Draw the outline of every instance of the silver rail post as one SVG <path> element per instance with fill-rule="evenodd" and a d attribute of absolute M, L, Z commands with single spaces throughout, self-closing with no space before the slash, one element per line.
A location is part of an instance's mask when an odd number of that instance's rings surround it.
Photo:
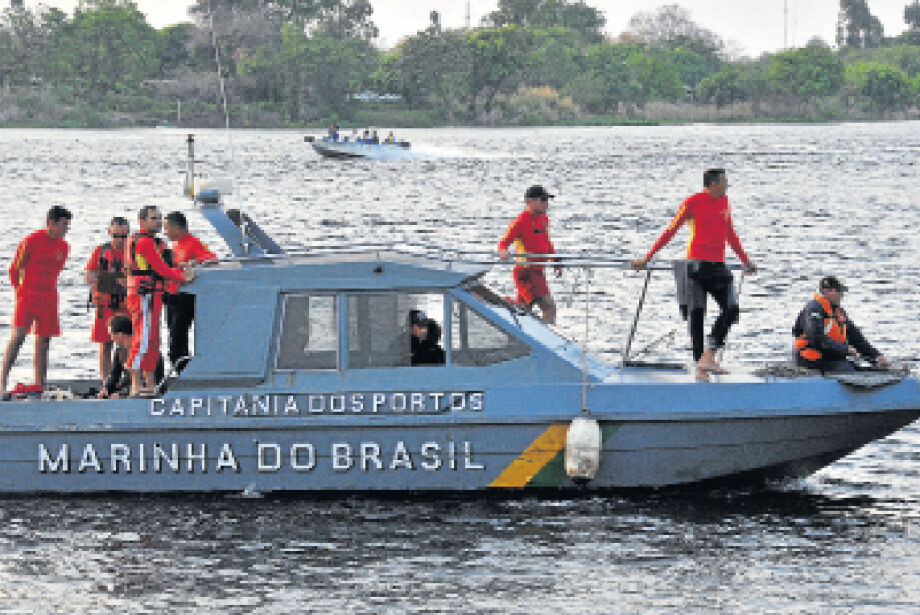
<path fill-rule="evenodd" d="M 622 356 L 622 366 L 625 366 L 628 361 L 632 343 L 636 333 L 639 319 L 643 306 L 652 273 L 652 269 L 647 269 L 643 288 L 627 341 Z"/>
<path fill-rule="evenodd" d="M 585 319 L 584 323 L 585 335 L 582 351 L 582 413 L 589 414 L 587 399 L 587 392 L 589 384 L 588 371 L 588 356 L 590 309 L 590 282 L 592 275 L 591 267 L 584 267 L 585 283 Z"/>

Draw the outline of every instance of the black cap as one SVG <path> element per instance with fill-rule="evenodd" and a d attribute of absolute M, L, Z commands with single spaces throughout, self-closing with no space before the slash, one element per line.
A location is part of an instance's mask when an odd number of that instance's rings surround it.
<path fill-rule="evenodd" d="M 548 193 L 545 188 L 541 185 L 533 185 L 526 190 L 525 195 L 525 199 L 536 198 L 541 198 L 549 199 L 554 198 L 555 195 Z"/>
<path fill-rule="evenodd" d="M 425 326 L 428 319 L 424 311 L 412 309 L 409 313 L 409 325 Z"/>
<path fill-rule="evenodd" d="M 848 288 L 837 278 L 833 276 L 828 276 L 821 279 L 819 287 L 820 290 L 835 290 L 843 292 L 847 292 Z"/>

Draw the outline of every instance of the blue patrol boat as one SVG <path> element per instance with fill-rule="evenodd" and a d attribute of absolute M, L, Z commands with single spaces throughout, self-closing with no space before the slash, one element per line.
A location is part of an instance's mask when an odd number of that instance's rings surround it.
<path fill-rule="evenodd" d="M 166 378 L 156 399 L 91 399 L 87 382 L 57 382 L 59 399 L 5 402 L 0 413 L 0 493 L 181 492 L 499 492 L 551 489 L 592 491 L 619 488 L 652 488 L 717 481 L 760 481 L 804 476 L 869 443 L 892 433 L 920 417 L 920 382 L 908 375 L 874 374 L 836 378 L 780 372 L 719 376 L 702 383 L 681 367 L 602 363 L 529 314 L 521 313 L 482 285 L 488 265 L 405 249 L 362 248 L 286 253 L 243 213 L 223 210 L 219 191 L 202 191 L 195 201 L 235 255 L 201 271 L 187 290 L 198 297 L 194 356 L 182 374 Z M 408 317 L 422 312 L 441 326 L 444 356 L 438 364 L 413 365 Z"/>
<path fill-rule="evenodd" d="M 310 142 L 314 150 L 322 156 L 332 158 L 363 158 L 381 160 L 390 160 L 414 157 L 410 150 L 411 144 L 407 141 L 372 143 L 367 143 L 359 141 L 334 140 L 327 136 L 318 139 L 308 136 L 304 140 Z"/>

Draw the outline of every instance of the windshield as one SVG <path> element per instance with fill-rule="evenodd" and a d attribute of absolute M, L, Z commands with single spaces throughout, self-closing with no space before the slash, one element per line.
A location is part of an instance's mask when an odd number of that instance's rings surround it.
<path fill-rule="evenodd" d="M 563 335 L 554 328 L 547 325 L 527 309 L 500 296 L 487 286 L 478 281 L 465 289 L 468 297 L 474 301 L 473 305 L 480 311 L 487 311 L 532 337 L 539 339 L 542 344 L 554 349 L 577 342 Z"/>

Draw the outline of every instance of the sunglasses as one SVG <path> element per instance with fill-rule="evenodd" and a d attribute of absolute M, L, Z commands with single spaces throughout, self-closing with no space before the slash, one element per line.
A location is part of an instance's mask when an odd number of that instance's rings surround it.
<path fill-rule="evenodd" d="M 120 239 L 124 239 L 128 237 L 128 235 L 126 234 L 113 234 L 112 237 L 115 238 Z"/>

